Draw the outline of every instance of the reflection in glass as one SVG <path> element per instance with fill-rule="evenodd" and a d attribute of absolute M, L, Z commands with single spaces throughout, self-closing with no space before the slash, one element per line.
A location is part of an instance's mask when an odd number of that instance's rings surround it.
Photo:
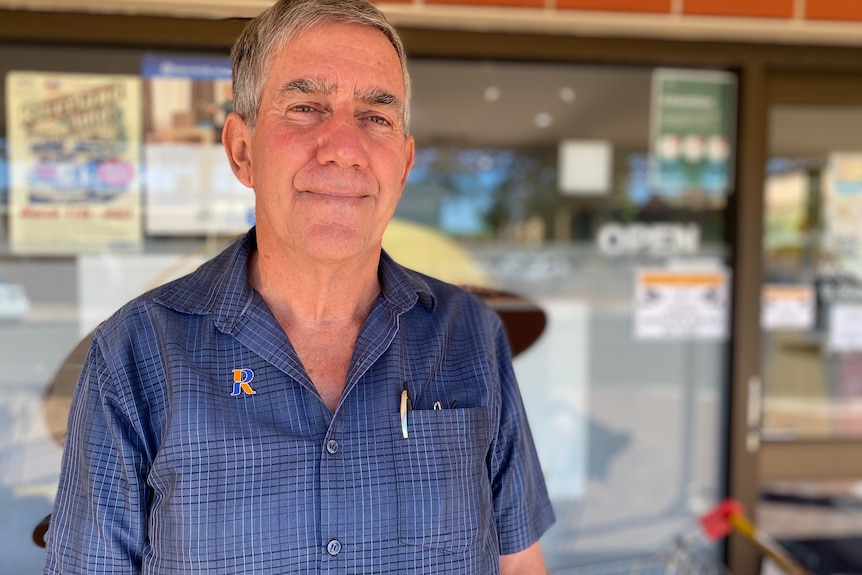
<path fill-rule="evenodd" d="M 767 439 L 802 439 L 862 437 L 862 335 L 862 237 L 859 224 L 862 214 L 862 142 L 858 130 L 862 125 L 862 109 L 851 107 L 777 106 L 771 110 L 770 159 L 767 168 L 764 209 L 763 373 L 764 377 L 763 432 Z M 804 132 L 805 138 L 792 136 Z"/>

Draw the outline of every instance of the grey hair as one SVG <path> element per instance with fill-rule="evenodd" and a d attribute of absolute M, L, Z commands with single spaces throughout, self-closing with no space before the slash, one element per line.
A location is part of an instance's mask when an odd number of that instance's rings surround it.
<path fill-rule="evenodd" d="M 409 132 L 411 86 L 403 44 L 397 33 L 379 9 L 366 0 L 280 0 L 249 22 L 234 45 L 231 54 L 232 66 L 233 110 L 244 119 L 250 130 L 254 129 L 261 101 L 263 86 L 268 75 L 271 58 L 295 36 L 317 25 L 332 22 L 360 24 L 376 29 L 385 35 L 395 50 L 401 64 L 405 96 L 403 122 L 405 135 Z"/>

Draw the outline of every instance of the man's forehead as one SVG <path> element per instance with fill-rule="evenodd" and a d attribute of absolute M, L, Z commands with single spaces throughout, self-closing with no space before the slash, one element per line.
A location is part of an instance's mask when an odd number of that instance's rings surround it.
<path fill-rule="evenodd" d="M 351 46 L 336 46 L 335 50 L 329 47 L 319 50 L 320 44 L 312 46 L 310 54 L 300 41 L 303 33 L 276 50 L 270 58 L 269 64 L 270 76 L 274 73 L 282 77 L 272 78 L 283 86 L 289 82 L 302 81 L 314 91 L 328 94 L 335 93 L 339 88 L 354 89 L 351 84 L 369 84 L 363 90 L 373 84 L 398 93 L 404 86 L 405 69 L 396 51 L 383 34 L 372 28 L 368 28 L 380 36 L 391 51 L 382 58 L 378 58 L 379 50 L 374 50 L 370 58 L 362 56 L 363 49 L 351 50 Z M 293 77 L 286 81 L 285 77 Z M 353 25 L 360 29 L 364 27 Z M 391 87 L 384 86 L 391 83 Z"/>
<path fill-rule="evenodd" d="M 345 36 L 353 36 L 352 41 L 355 45 L 366 44 L 379 44 L 379 48 L 384 48 L 384 52 L 390 54 L 397 62 L 399 68 L 401 64 L 401 55 L 390 37 L 382 30 L 374 26 L 360 23 L 340 21 L 335 20 L 319 22 L 309 26 L 301 28 L 283 39 L 275 53 L 290 52 L 293 46 L 310 43 L 325 47 L 331 44 L 340 44 Z M 358 35 L 363 38 L 356 37 Z"/>

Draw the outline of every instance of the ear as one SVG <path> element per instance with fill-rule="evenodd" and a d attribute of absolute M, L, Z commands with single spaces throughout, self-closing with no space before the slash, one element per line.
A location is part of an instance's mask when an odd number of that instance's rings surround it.
<path fill-rule="evenodd" d="M 405 185 L 410 171 L 414 163 L 415 157 L 415 142 L 413 136 L 407 136 L 405 143 L 406 149 L 404 174 L 403 175 L 401 183 L 401 188 L 403 189 Z"/>
<path fill-rule="evenodd" d="M 254 188 L 252 164 L 252 157 L 251 134 L 246 123 L 238 114 L 231 112 L 226 118 L 222 133 L 222 143 L 227 155 L 232 170 L 240 182 L 247 187 Z"/>

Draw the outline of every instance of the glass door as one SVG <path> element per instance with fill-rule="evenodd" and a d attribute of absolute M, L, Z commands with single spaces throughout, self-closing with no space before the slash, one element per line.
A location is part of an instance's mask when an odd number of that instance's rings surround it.
<path fill-rule="evenodd" d="M 862 81 L 824 74 L 778 74 L 770 82 L 768 149 L 763 214 L 763 269 L 761 299 L 761 362 L 762 388 L 759 521 L 762 527 L 780 540 L 812 568 L 849 569 L 860 564 L 861 555 L 840 550 L 858 548 L 862 537 L 862 366 Z"/>

